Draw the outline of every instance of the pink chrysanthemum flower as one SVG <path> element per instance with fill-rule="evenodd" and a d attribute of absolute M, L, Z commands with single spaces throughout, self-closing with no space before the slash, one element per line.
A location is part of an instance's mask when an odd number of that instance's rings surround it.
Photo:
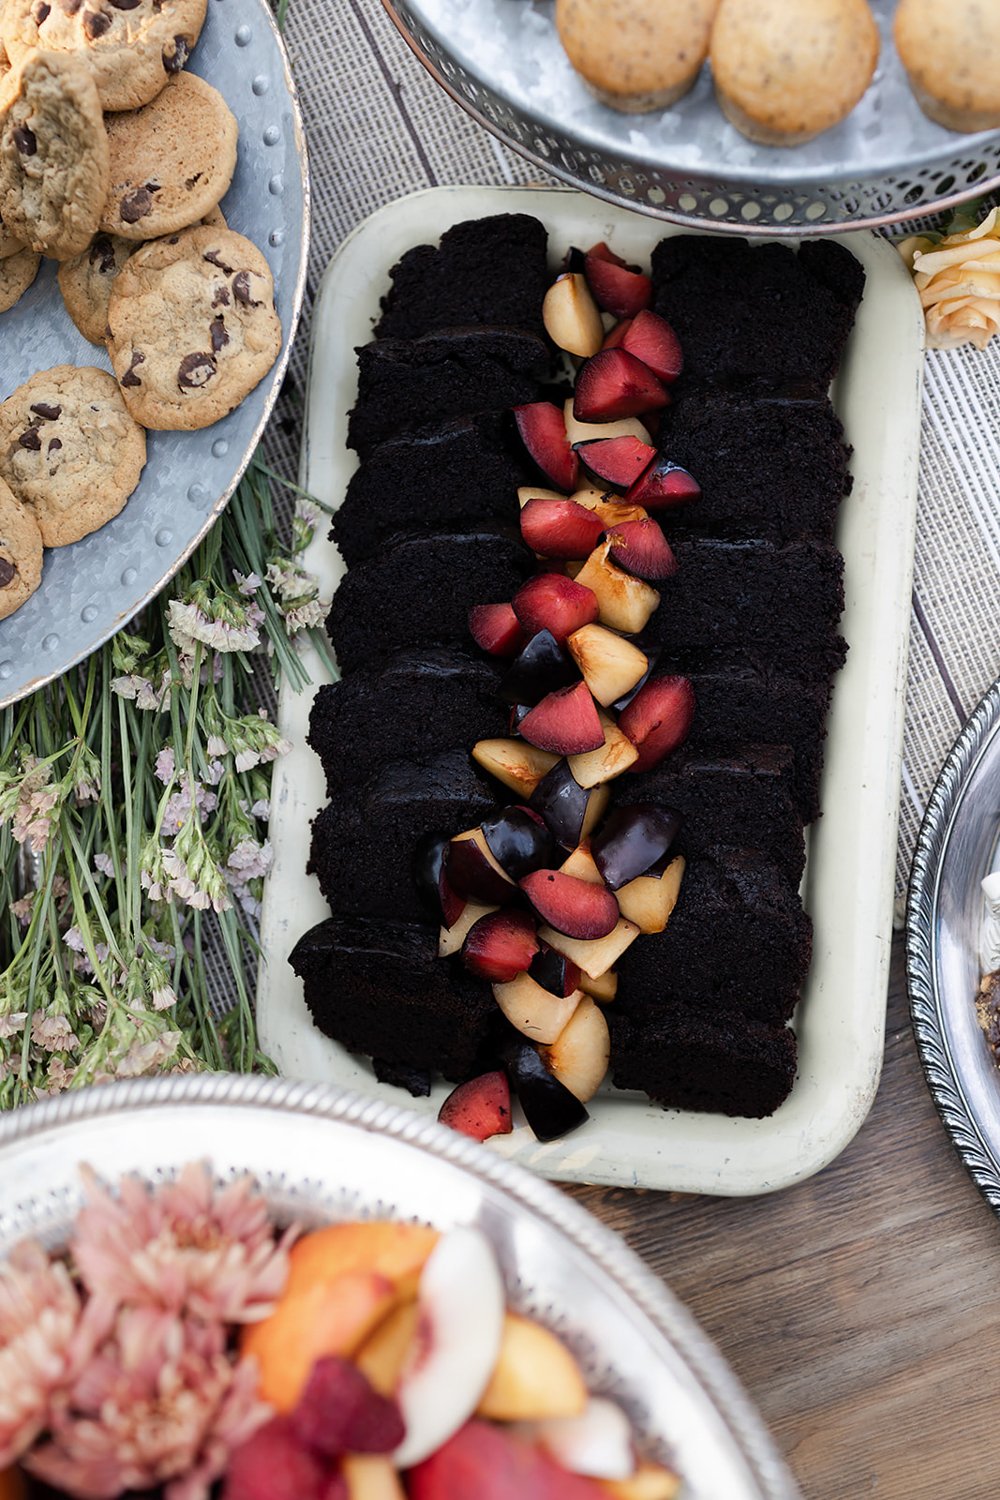
<path fill-rule="evenodd" d="M 85 1168 L 88 1202 L 77 1217 L 72 1244 L 73 1259 L 86 1289 L 101 1303 L 153 1308 L 170 1315 L 186 1314 L 212 1322 L 247 1323 L 267 1316 L 284 1287 L 288 1270 L 287 1250 L 294 1232 L 289 1230 L 276 1245 L 266 1203 L 246 1177 L 218 1190 L 203 1165 L 189 1164 L 175 1181 L 151 1189 L 132 1177 L 122 1180 L 117 1198 L 104 1189 L 90 1170 Z"/>
<path fill-rule="evenodd" d="M 53 1400 L 75 1377 L 87 1362 L 96 1341 L 105 1331 L 99 1308 L 85 1314 L 65 1263 L 51 1260 L 39 1244 L 25 1241 L 0 1266 L 0 1470 L 18 1458 L 48 1423 Z"/>
<path fill-rule="evenodd" d="M 223 1328 L 163 1317 L 155 1309 L 120 1311 L 113 1333 L 92 1358 L 49 1423 L 49 1437 L 23 1460 L 31 1473 L 79 1500 L 110 1500 L 126 1492 L 163 1485 L 165 1500 L 205 1500 L 213 1482 L 224 1473 L 230 1456 L 272 1413 L 257 1395 L 257 1368 L 251 1359 L 234 1365 L 226 1354 Z"/>

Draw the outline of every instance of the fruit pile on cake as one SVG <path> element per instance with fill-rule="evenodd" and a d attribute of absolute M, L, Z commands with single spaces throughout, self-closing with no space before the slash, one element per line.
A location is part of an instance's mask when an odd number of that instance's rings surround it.
<path fill-rule="evenodd" d="M 324 764 L 331 802 L 314 823 L 311 862 L 333 915 L 302 938 L 291 956 L 316 1025 L 353 1051 L 371 1057 L 378 1077 L 426 1094 L 436 1073 L 459 1084 L 442 1117 L 478 1136 L 510 1128 L 511 1084 L 532 1129 L 546 1139 L 579 1125 L 605 1076 L 664 1105 L 764 1117 L 784 1100 L 796 1075 L 796 1039 L 789 1022 L 808 970 L 812 930 L 799 898 L 806 824 L 818 815 L 824 726 L 833 676 L 844 659 L 842 561 L 833 541 L 839 505 L 850 489 L 849 452 L 828 395 L 863 289 L 863 271 L 847 250 L 826 241 L 791 249 L 682 235 L 663 240 L 647 274 L 599 243 L 550 271 L 545 229 L 528 215 L 505 215 L 461 224 L 398 263 L 373 341 L 362 349 L 349 439 L 361 458 L 333 527 L 348 566 L 327 622 L 344 678 L 316 695 L 309 738 Z"/>

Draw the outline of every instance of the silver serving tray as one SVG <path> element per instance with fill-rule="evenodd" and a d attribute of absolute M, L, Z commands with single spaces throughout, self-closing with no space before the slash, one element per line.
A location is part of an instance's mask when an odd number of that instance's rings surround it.
<path fill-rule="evenodd" d="M 913 1025 L 928 1084 L 946 1128 L 968 1171 L 992 1207 L 1000 1212 L 1000 1077 L 977 1021 L 974 1002 L 980 979 L 979 953 L 983 911 L 980 881 L 1000 864 L 1000 681 L 996 682 L 980 702 L 950 752 L 927 805 L 913 861 L 907 907 L 907 975 Z"/>
<path fill-rule="evenodd" d="M 690 94 L 669 110 L 643 115 L 622 114 L 596 101 L 570 66 L 554 29 L 554 0 L 383 0 L 384 6 L 412 49 L 441 85 L 484 126 L 546 172 L 609 201 L 676 222 L 754 233 L 816 233 L 883 224 L 950 206 L 1000 185 L 1000 133 L 957 135 L 930 121 L 917 106 L 890 37 L 895 0 L 871 0 L 882 34 L 881 60 L 872 85 L 848 119 L 805 145 L 789 149 L 754 145 L 726 122 L 717 106 L 707 64 Z"/>
<path fill-rule="evenodd" d="M 578 1355 L 591 1387 L 623 1403 L 653 1454 L 672 1458 L 686 1477 L 685 1500 L 794 1500 L 798 1492 L 743 1390 L 689 1314 L 620 1238 L 560 1193 L 467 1139 L 406 1111 L 318 1086 L 229 1074 L 150 1080 L 89 1089 L 21 1109 L 0 1119 L 0 1257 L 26 1234 L 59 1245 L 82 1198 L 78 1164 L 87 1161 L 107 1181 L 131 1172 L 153 1182 L 189 1161 L 208 1158 L 220 1180 L 248 1172 L 256 1178 L 277 1216 L 309 1224 L 351 1217 L 390 1217 L 428 1221 L 443 1228 L 473 1223 L 482 1227 L 497 1247 L 512 1303 L 557 1329 Z"/>
<path fill-rule="evenodd" d="M 0 709 L 56 677 L 96 649 L 154 597 L 195 548 L 225 506 L 249 462 L 280 390 L 301 308 L 308 252 L 309 188 L 303 125 L 288 59 L 266 0 L 210 0 L 206 24 L 189 66 L 224 94 L 240 128 L 237 169 L 222 206 L 230 227 L 252 239 L 265 254 L 273 272 L 283 335 L 283 351 L 267 376 L 235 411 L 203 431 L 149 433 L 147 463 L 138 487 L 121 514 L 97 532 L 70 547 L 46 551 L 41 587 L 21 609 L 0 624 Z M 58 289 L 55 262 L 44 261 L 35 284 L 13 309 L 0 316 L 0 400 L 33 373 L 60 363 L 110 365 L 104 351 L 89 343 L 70 321 Z"/>

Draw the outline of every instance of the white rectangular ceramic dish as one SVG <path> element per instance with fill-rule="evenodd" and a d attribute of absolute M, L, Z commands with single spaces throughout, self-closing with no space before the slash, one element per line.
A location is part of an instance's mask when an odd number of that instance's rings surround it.
<path fill-rule="evenodd" d="M 811 833 L 803 898 L 816 926 L 812 969 L 795 1021 L 800 1043 L 799 1074 L 790 1098 L 771 1118 L 757 1121 L 661 1110 L 638 1095 L 606 1088 L 591 1105 L 592 1121 L 565 1140 L 542 1145 L 523 1125 L 490 1143 L 495 1150 L 555 1179 L 731 1195 L 777 1190 L 817 1171 L 841 1151 L 859 1128 L 874 1097 L 880 1071 L 891 926 L 897 810 L 914 539 L 923 337 L 922 315 L 907 271 L 889 243 L 865 233 L 845 241 L 867 270 L 867 290 L 833 397 L 854 451 L 854 489 L 843 507 L 837 540 L 846 560 L 846 607 L 841 627 L 852 649 L 834 691 L 823 785 L 824 816 Z M 373 215 L 346 241 L 326 273 L 316 310 L 301 484 L 326 504 L 338 506 L 357 461 L 345 444 L 348 412 L 357 397 L 354 347 L 367 341 L 392 264 L 412 245 L 435 240 L 456 221 L 506 210 L 533 213 L 549 228 L 551 256 L 603 239 L 629 260 L 647 263 L 653 246 L 672 229 L 568 190 L 455 187 L 428 190 L 396 202 Z M 410 1102 L 398 1089 L 377 1083 L 367 1062 L 351 1056 L 314 1028 L 287 958 L 299 936 L 329 913 L 314 878 L 305 876 L 310 821 L 325 801 L 323 770 L 305 740 L 312 695 L 285 687 L 279 709 L 281 729 L 295 747 L 276 767 L 271 828 L 275 862 L 265 891 L 258 1009 L 261 1043 L 283 1074 L 330 1082 L 398 1102 Z M 334 545 L 317 534 L 306 557 L 329 594 L 344 569 Z M 440 1084 L 429 1099 L 411 1101 L 416 1109 L 436 1112 L 449 1087 Z M 311 654 L 308 664 L 315 682 L 325 679 L 323 662 Z"/>

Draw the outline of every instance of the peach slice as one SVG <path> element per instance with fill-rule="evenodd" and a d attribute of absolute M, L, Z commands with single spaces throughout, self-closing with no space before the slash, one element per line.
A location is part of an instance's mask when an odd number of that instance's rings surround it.
<path fill-rule="evenodd" d="M 591 1397 L 581 1415 L 554 1419 L 531 1425 L 533 1434 L 541 1446 L 559 1463 L 571 1472 L 593 1478 L 620 1481 L 631 1479 L 637 1470 L 629 1421 L 620 1407 L 605 1398 Z"/>
<path fill-rule="evenodd" d="M 624 773 L 639 757 L 639 751 L 609 715 L 598 709 L 599 720 L 604 736 L 604 743 L 594 750 L 568 755 L 568 763 L 573 776 L 580 786 L 588 788 L 605 783 Z"/>
<path fill-rule="evenodd" d="M 595 979 L 584 974 L 581 978 L 581 987 L 596 1000 L 602 1003 L 609 1003 L 615 999 L 618 991 L 618 973 L 613 970 L 608 970 Z"/>
<path fill-rule="evenodd" d="M 591 624 L 584 626 L 568 637 L 567 645 L 596 702 L 607 709 L 630 691 L 642 680 L 649 668 L 648 658 L 632 642 L 600 625 Z"/>
<path fill-rule="evenodd" d="M 584 1410 L 588 1399 L 587 1387 L 576 1361 L 565 1346 L 556 1336 L 532 1319 L 508 1313 L 505 1319 L 499 1358 L 491 1379 L 477 1409 L 477 1415 L 497 1421 L 536 1421 L 550 1418 L 579 1416 Z"/>
<path fill-rule="evenodd" d="M 583 996 L 583 989 L 576 989 L 567 996 L 556 996 L 537 983 L 526 971 L 507 984 L 494 984 L 493 993 L 498 1006 L 513 1026 L 531 1040 L 546 1043 L 555 1042 L 572 1017 Z"/>
<path fill-rule="evenodd" d="M 315 1362 L 325 1356 L 350 1357 L 391 1307 L 398 1294 L 393 1281 L 377 1272 L 345 1271 L 331 1281 L 317 1280 L 293 1292 L 285 1291 L 271 1316 L 244 1329 L 241 1341 L 241 1354 L 256 1357 L 259 1369 L 259 1394 L 282 1414 L 294 1409 Z"/>
<path fill-rule="evenodd" d="M 494 1253 L 485 1235 L 475 1228 L 459 1228 L 445 1235 L 429 1257 L 420 1278 L 418 1296 L 420 1316 L 417 1341 L 404 1365 L 396 1393 L 407 1435 L 392 1457 L 397 1468 L 408 1468 L 422 1461 L 449 1439 L 471 1417 L 494 1371 L 501 1344 L 505 1311 L 505 1291 Z"/>
<path fill-rule="evenodd" d="M 538 935 L 541 940 L 572 961 L 591 979 L 598 979 L 614 966 L 622 954 L 639 935 L 639 928 L 623 917 L 612 931 L 603 938 L 592 940 L 582 940 L 569 937 L 546 925 L 540 926 Z"/>
<path fill-rule="evenodd" d="M 659 1465 L 644 1462 L 639 1464 L 633 1476 L 620 1481 L 608 1480 L 599 1480 L 600 1488 L 615 1500 L 677 1500 L 681 1492 L 681 1479 L 673 1471 Z"/>
<path fill-rule="evenodd" d="M 372 1219 L 327 1225 L 302 1237 L 291 1250 L 286 1295 L 291 1295 L 318 1281 L 330 1283 L 346 1272 L 372 1272 L 388 1278 L 400 1291 L 415 1295 L 417 1279 L 441 1236 L 439 1231 L 425 1225 Z"/>
<path fill-rule="evenodd" d="M 606 1075 L 610 1059 L 610 1036 L 604 1014 L 589 995 L 583 995 L 571 1018 L 553 1043 L 540 1048 L 543 1059 L 552 1074 L 584 1104 L 593 1097 Z"/>
<path fill-rule="evenodd" d="M 634 634 L 643 630 L 652 614 L 660 604 L 660 594 L 646 582 L 620 569 L 610 558 L 615 542 L 607 539 L 592 552 L 577 576 L 578 583 L 591 589 L 598 601 L 600 623 L 627 634 Z"/>
<path fill-rule="evenodd" d="M 558 347 L 573 355 L 586 358 L 598 352 L 603 344 L 604 330 L 600 312 L 583 275 L 579 273 L 568 272 L 559 276 L 546 292 L 542 306 L 543 323 L 549 336 Z"/>
<path fill-rule="evenodd" d="M 684 856 L 676 856 L 668 865 L 660 876 L 638 876 L 619 888 L 616 893 L 622 914 L 646 934 L 659 932 L 665 929 L 678 899 L 685 868 Z"/>
<path fill-rule="evenodd" d="M 342 1460 L 341 1472 L 346 1482 L 349 1500 L 405 1500 L 405 1492 L 395 1466 L 390 1460 L 382 1456 L 348 1456 Z"/>
<path fill-rule="evenodd" d="M 416 1339 L 419 1319 L 418 1303 L 415 1298 L 391 1309 L 385 1319 L 378 1324 L 355 1354 L 355 1363 L 378 1393 L 387 1396 L 394 1394 L 403 1366 Z"/>
<path fill-rule="evenodd" d="M 527 744 L 521 740 L 497 738 L 480 740 L 472 747 L 472 759 L 485 770 L 526 800 L 534 791 L 538 784 L 561 757 Z"/>
<path fill-rule="evenodd" d="M 631 435 L 652 446 L 652 442 L 649 432 L 636 416 L 598 423 L 589 423 L 576 418 L 573 412 L 574 398 L 569 396 L 564 405 L 564 414 L 567 439 L 570 445 L 596 438 L 610 438 L 627 435 Z"/>

